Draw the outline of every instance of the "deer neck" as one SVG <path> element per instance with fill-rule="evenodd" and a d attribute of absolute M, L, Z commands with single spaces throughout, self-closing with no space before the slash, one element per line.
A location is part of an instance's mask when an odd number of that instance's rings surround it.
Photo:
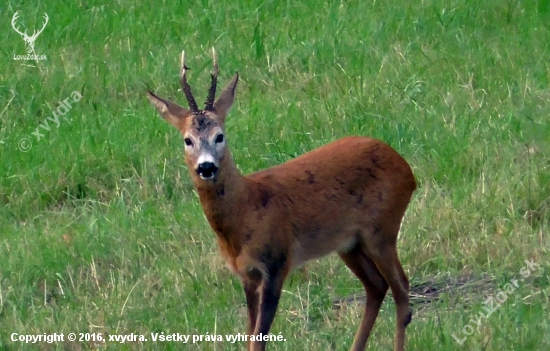
<path fill-rule="evenodd" d="M 248 197 L 248 189 L 246 185 L 246 181 L 244 177 L 237 168 L 228 150 L 220 163 L 219 172 L 215 181 L 211 182 L 206 182 L 194 174 L 193 178 L 203 210 L 210 224 L 218 236 L 230 239 L 231 235 L 239 224 L 239 219 L 235 217 L 235 214 L 242 205 Z"/>

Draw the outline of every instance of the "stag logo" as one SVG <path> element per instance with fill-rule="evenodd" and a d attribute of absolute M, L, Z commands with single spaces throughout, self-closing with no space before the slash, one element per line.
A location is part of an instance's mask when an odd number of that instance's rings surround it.
<path fill-rule="evenodd" d="M 14 60 L 43 60 L 47 59 L 45 55 L 36 55 L 34 50 L 36 38 L 42 33 L 48 23 L 49 19 L 48 15 L 44 12 L 44 22 L 42 28 L 39 30 L 34 30 L 32 35 L 28 35 L 26 30 L 22 33 L 17 26 L 16 22 L 19 17 L 19 10 L 13 15 L 11 23 L 13 28 L 17 33 L 21 35 L 25 43 L 27 55 L 14 55 Z"/>

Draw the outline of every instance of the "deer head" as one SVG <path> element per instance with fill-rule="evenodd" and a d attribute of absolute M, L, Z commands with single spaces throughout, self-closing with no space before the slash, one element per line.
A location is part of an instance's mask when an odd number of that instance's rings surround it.
<path fill-rule="evenodd" d="M 228 152 L 226 146 L 224 131 L 225 118 L 233 103 L 235 91 L 239 77 L 237 73 L 223 91 L 219 98 L 215 100 L 217 82 L 218 68 L 215 50 L 213 48 L 213 70 L 211 76 L 211 84 L 203 111 L 199 109 L 187 81 L 186 72 L 190 69 L 186 66 L 185 57 L 185 52 L 182 52 L 181 59 L 180 83 L 189 105 L 189 109 L 184 108 L 175 103 L 157 96 L 150 91 L 147 97 L 165 119 L 179 130 L 184 138 L 186 163 L 196 181 L 215 181 L 221 164 Z"/>
<path fill-rule="evenodd" d="M 44 19 L 45 21 L 42 28 L 38 31 L 34 30 L 33 35 L 29 36 L 26 31 L 22 32 L 17 28 L 16 23 L 17 18 L 18 19 L 19 15 L 19 11 L 18 11 L 13 15 L 11 24 L 15 31 L 20 34 L 25 42 L 27 53 L 33 53 L 34 51 L 35 40 L 36 40 L 38 36 L 45 28 L 49 20 L 49 16 L 45 13 L 44 15 Z"/>

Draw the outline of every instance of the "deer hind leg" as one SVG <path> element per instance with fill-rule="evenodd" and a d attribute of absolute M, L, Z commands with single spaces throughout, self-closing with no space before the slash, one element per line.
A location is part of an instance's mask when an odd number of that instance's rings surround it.
<path fill-rule="evenodd" d="M 386 281 L 380 273 L 374 263 L 362 250 L 359 244 L 351 250 L 347 252 L 340 252 L 339 256 L 353 273 L 358 277 L 363 284 L 365 288 L 367 296 L 367 300 L 364 314 L 362 318 L 360 326 L 356 334 L 351 351 L 361 351 L 365 349 L 366 343 L 373 327 L 383 301 L 388 289 L 388 285 Z"/>
<path fill-rule="evenodd" d="M 391 289 L 396 306 L 397 314 L 397 320 L 396 333 L 394 345 L 394 351 L 404 351 L 405 330 L 411 319 L 412 313 L 409 304 L 409 283 L 405 274 L 399 261 L 395 243 L 388 242 L 388 243 L 378 245 L 373 247 L 374 249 L 369 251 L 369 255 L 376 265 L 377 269 L 385 279 Z"/>

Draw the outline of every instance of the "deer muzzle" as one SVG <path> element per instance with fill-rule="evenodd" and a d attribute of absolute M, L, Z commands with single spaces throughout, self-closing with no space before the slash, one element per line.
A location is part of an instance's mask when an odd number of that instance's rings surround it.
<path fill-rule="evenodd" d="M 197 174 L 203 179 L 212 179 L 216 174 L 219 168 L 220 167 L 216 166 L 213 162 L 204 162 L 199 164 L 196 170 Z"/>

